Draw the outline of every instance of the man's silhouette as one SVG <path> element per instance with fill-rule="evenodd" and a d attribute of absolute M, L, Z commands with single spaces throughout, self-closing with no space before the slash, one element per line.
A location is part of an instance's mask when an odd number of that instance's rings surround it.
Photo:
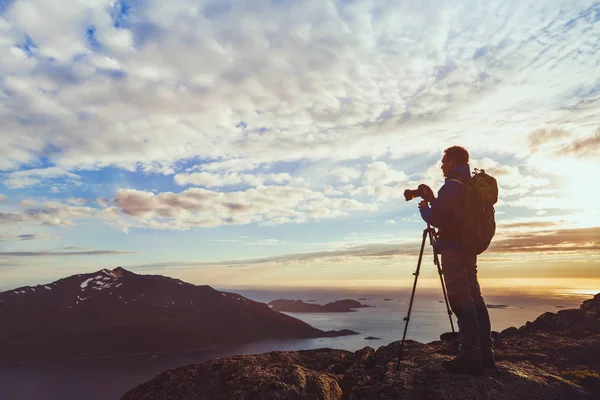
<path fill-rule="evenodd" d="M 460 241 L 461 232 L 462 204 L 465 185 L 471 177 L 467 150 L 459 146 L 453 146 L 444 151 L 441 170 L 446 179 L 436 198 L 429 187 L 427 196 L 419 204 L 420 213 L 424 221 L 437 228 L 439 234 L 434 245 L 434 250 L 441 255 L 441 262 L 450 306 L 458 320 L 459 356 L 453 360 L 444 362 L 443 367 L 450 372 L 482 375 L 485 368 L 495 368 L 495 364 L 492 346 L 490 317 L 480 289 L 477 277 L 477 255 L 466 252 Z"/>

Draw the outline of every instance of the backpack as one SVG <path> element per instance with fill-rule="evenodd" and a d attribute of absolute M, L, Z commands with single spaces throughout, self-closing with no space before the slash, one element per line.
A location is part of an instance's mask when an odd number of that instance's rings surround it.
<path fill-rule="evenodd" d="M 481 254 L 488 248 L 495 233 L 496 226 L 495 219 L 495 211 L 493 205 L 497 203 L 498 197 L 498 188 L 496 179 L 484 172 L 486 171 L 475 168 L 472 177 L 466 184 L 462 181 L 454 179 L 466 188 L 464 194 L 461 227 L 461 241 L 466 251 L 476 254 Z"/>

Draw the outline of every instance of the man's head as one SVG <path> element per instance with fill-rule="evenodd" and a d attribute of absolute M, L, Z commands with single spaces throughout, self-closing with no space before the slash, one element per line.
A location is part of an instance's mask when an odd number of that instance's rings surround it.
<path fill-rule="evenodd" d="M 444 155 L 442 159 L 442 164 L 441 168 L 443 172 L 444 177 L 448 177 L 449 173 L 454 169 L 459 166 L 469 163 L 469 155 L 468 151 L 464 148 L 460 146 L 453 146 L 444 150 Z"/>

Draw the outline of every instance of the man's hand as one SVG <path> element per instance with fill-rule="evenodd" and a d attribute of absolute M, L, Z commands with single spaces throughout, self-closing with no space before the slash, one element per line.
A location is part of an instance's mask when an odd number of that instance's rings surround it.
<path fill-rule="evenodd" d="M 419 210 L 420 210 L 424 208 L 428 208 L 428 202 L 424 200 L 421 200 L 418 205 Z"/>
<path fill-rule="evenodd" d="M 432 190 L 429 186 L 424 184 L 420 184 L 418 187 L 419 192 L 423 195 L 421 196 L 426 202 L 430 202 L 434 200 L 435 196 Z"/>

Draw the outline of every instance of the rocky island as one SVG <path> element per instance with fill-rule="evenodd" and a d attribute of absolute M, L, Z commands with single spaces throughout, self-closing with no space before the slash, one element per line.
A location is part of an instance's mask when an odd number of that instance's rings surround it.
<path fill-rule="evenodd" d="M 310 399 L 339 400 L 379 399 L 383 400 L 400 399 L 456 400 L 473 399 L 539 400 L 562 399 L 596 400 L 600 398 L 600 292 L 592 299 L 585 301 L 579 309 L 566 309 L 553 313 L 549 312 L 519 328 L 510 328 L 494 335 L 498 372 L 482 377 L 450 374 L 441 369 L 441 362 L 455 355 L 455 343 L 441 340 L 426 344 L 409 341 L 397 369 L 400 341 L 374 349 L 368 346 L 355 352 L 327 349 L 290 352 L 273 352 L 256 355 L 244 355 L 214 359 L 203 363 L 165 371 L 156 378 L 133 389 L 124 395 L 122 400 L 162 399 L 195 400 L 241 399 L 246 400 Z"/>
<path fill-rule="evenodd" d="M 295 318 L 272 310 L 268 305 L 250 300 L 238 294 L 218 291 L 209 286 L 199 286 L 163 276 L 137 274 L 120 267 L 113 270 L 105 269 L 91 273 L 74 275 L 48 284 L 22 287 L 0 293 L 0 344 L 0 363 L 86 357 L 100 357 L 211 348 L 220 345 L 231 345 L 270 338 L 282 339 L 327 337 L 354 334 L 351 330 L 323 331 Z"/>
<path fill-rule="evenodd" d="M 355 312 L 357 308 L 372 307 L 372 306 L 362 304 L 358 301 L 349 299 L 341 300 L 325 304 L 326 305 L 312 304 L 308 304 L 300 300 L 293 300 L 279 299 L 270 302 L 269 305 L 274 310 L 284 312 L 309 313 L 328 313 L 351 312 Z"/>

